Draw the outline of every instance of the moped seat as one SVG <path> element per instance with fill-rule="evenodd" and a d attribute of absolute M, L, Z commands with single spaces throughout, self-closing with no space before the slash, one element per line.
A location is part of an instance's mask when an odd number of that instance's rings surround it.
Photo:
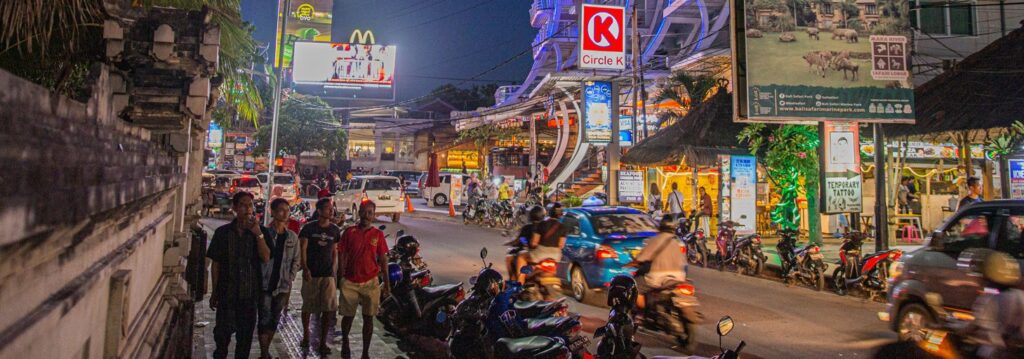
<path fill-rule="evenodd" d="M 456 291 L 462 287 L 462 283 L 457 283 L 459 284 L 455 284 L 432 286 L 422 287 L 420 290 L 426 297 L 431 298 L 435 298 L 447 295 Z"/>
<path fill-rule="evenodd" d="M 497 345 L 498 356 L 508 358 L 525 358 L 542 357 L 550 355 L 564 349 L 565 345 L 560 339 L 541 336 L 531 336 L 522 338 L 503 338 L 498 340 Z"/>

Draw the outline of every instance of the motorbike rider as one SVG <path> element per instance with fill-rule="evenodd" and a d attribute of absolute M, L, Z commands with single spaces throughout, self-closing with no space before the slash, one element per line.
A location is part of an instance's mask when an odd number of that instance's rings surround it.
<path fill-rule="evenodd" d="M 560 219 L 563 212 L 563 206 L 558 202 L 553 202 L 547 205 L 548 219 L 537 224 L 529 242 L 529 255 L 528 262 L 532 264 L 538 263 L 546 259 L 552 259 L 558 262 L 561 258 L 561 253 L 567 238 L 567 228 L 561 224 Z M 519 283 L 525 283 L 526 275 L 520 273 L 519 278 Z"/>
<path fill-rule="evenodd" d="M 972 310 L 975 315 L 975 320 L 967 324 L 962 333 L 973 338 L 977 338 L 981 344 L 976 354 L 982 358 L 1024 358 L 1024 290 L 1017 288 L 1021 278 L 1021 270 L 1019 262 L 1005 253 L 985 250 L 977 253 L 982 259 L 977 267 L 971 270 L 980 271 L 986 283 L 986 287 L 996 289 L 997 293 L 993 294 L 989 293 L 984 294 L 977 299 Z"/>
<path fill-rule="evenodd" d="M 506 263 L 509 275 L 509 278 L 518 278 L 519 268 L 526 264 L 527 249 L 529 243 L 532 239 L 536 229 L 545 217 L 545 209 L 540 206 L 533 206 L 528 213 L 528 222 L 521 227 L 517 236 L 504 245 L 515 248 L 515 255 L 509 254 L 506 258 Z"/>
<path fill-rule="evenodd" d="M 638 269 L 635 277 L 640 294 L 637 301 L 640 307 L 644 307 L 644 294 L 659 288 L 670 282 L 680 282 L 685 281 L 687 275 L 684 271 L 685 257 L 677 247 L 678 243 L 675 233 L 678 225 L 673 214 L 665 214 L 659 222 L 659 233 L 645 241 L 644 246 L 627 267 L 637 267 Z"/>

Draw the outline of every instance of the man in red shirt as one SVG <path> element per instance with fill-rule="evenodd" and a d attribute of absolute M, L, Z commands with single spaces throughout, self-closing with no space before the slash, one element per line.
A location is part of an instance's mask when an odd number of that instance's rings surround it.
<path fill-rule="evenodd" d="M 357 307 L 361 307 L 363 319 L 362 337 L 363 341 L 362 358 L 369 359 L 368 351 L 373 330 L 373 321 L 379 310 L 381 294 L 388 295 L 390 285 L 388 276 L 384 276 L 383 287 L 378 280 L 378 273 L 386 271 L 388 248 L 382 231 L 371 224 L 375 214 L 375 203 L 371 201 L 363 201 L 359 208 L 359 224 L 346 228 L 337 246 L 339 255 L 338 275 L 340 284 L 340 312 L 342 316 L 342 357 L 346 358 L 350 356 L 349 335 Z"/>

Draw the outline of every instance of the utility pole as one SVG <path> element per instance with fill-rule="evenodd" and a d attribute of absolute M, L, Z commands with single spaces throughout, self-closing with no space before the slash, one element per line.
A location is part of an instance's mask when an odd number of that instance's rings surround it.
<path fill-rule="evenodd" d="M 638 142 L 636 137 L 638 133 L 638 121 L 640 120 L 638 108 L 638 104 L 640 99 L 639 72 L 639 59 L 641 55 L 639 52 L 639 35 L 637 13 L 637 2 L 632 3 L 631 26 L 632 33 L 631 38 L 632 68 L 632 86 L 631 90 L 633 93 L 632 114 L 631 129 L 631 140 L 634 144 Z"/>
<path fill-rule="evenodd" d="M 621 156 L 619 131 L 621 130 L 620 122 L 619 85 L 613 80 L 611 83 L 612 108 L 611 115 L 611 123 L 612 131 L 611 141 L 606 149 L 608 160 L 608 174 L 607 178 L 608 184 L 606 187 L 608 190 L 608 205 L 613 206 L 618 205 L 618 188 L 617 177 L 619 169 L 619 160 Z"/>
<path fill-rule="evenodd" d="M 268 176 L 267 185 L 265 193 L 265 207 L 263 221 L 265 225 L 269 225 L 271 217 L 271 198 L 274 181 L 274 177 L 276 161 L 278 127 L 281 99 L 284 69 L 284 60 L 283 56 L 286 39 L 286 29 L 288 13 L 290 6 L 290 0 L 283 0 L 283 6 L 279 11 L 281 15 L 281 21 L 275 61 L 276 66 L 275 71 L 276 79 L 274 89 L 274 101 L 273 105 L 270 142 L 268 154 Z"/>
<path fill-rule="evenodd" d="M 876 242 L 875 247 L 876 251 L 880 251 L 888 249 L 888 225 L 887 202 L 885 160 L 886 144 L 882 130 L 882 126 L 876 123 L 872 126 L 874 131 L 875 163 L 875 218 L 874 217 L 876 236 Z"/>

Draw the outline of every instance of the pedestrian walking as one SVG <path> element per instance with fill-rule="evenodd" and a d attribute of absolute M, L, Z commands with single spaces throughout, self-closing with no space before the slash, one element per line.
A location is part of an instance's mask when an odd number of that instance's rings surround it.
<path fill-rule="evenodd" d="M 216 311 L 214 332 L 215 350 L 212 356 L 217 359 L 226 358 L 232 335 L 236 339 L 235 358 L 248 358 L 257 321 L 257 303 L 260 295 L 261 263 L 266 263 L 270 257 L 270 250 L 265 241 L 270 232 L 260 225 L 255 216 L 254 198 L 251 193 L 241 191 L 232 196 L 232 205 L 236 218 L 231 222 L 216 229 L 206 256 L 211 259 L 212 292 L 209 302 L 210 308 Z"/>
<path fill-rule="evenodd" d="M 673 182 L 671 185 L 671 191 L 667 197 L 667 201 L 666 206 L 667 212 L 673 216 L 678 219 L 683 212 L 682 202 L 683 198 L 682 194 L 678 190 L 678 184 Z"/>
<path fill-rule="evenodd" d="M 382 231 L 371 224 L 375 214 L 376 204 L 371 201 L 363 201 L 359 208 L 359 223 L 345 229 L 337 246 L 339 260 L 338 277 L 340 284 L 340 310 L 342 318 L 342 343 L 341 356 L 347 359 L 350 355 L 349 336 L 356 312 L 360 308 L 363 320 L 362 329 L 363 348 L 361 358 L 365 359 L 369 358 L 369 348 L 373 333 L 373 322 L 380 309 L 380 298 L 389 296 L 390 283 L 388 275 L 383 276 L 383 286 L 378 279 L 378 274 L 386 271 L 388 247 Z"/>
<path fill-rule="evenodd" d="M 647 209 L 648 213 L 657 216 L 661 210 L 662 206 L 661 196 L 660 191 L 656 183 L 652 182 L 649 187 L 649 193 L 648 198 Z"/>
<path fill-rule="evenodd" d="M 301 263 L 303 270 L 303 281 L 301 292 L 303 301 L 302 308 L 303 338 L 300 344 L 306 350 L 309 346 L 309 327 L 310 317 L 314 314 L 318 314 L 320 326 L 318 354 L 328 355 L 331 351 L 327 344 L 326 339 L 329 328 L 329 320 L 333 317 L 338 308 L 338 303 L 335 296 L 336 289 L 335 272 L 337 257 L 334 249 L 340 238 L 341 229 L 330 219 L 334 218 L 334 206 L 331 197 L 318 199 L 316 206 L 318 220 L 309 223 L 303 227 L 299 235 L 301 250 Z"/>
<path fill-rule="evenodd" d="M 265 236 L 267 245 L 271 251 L 270 260 L 261 264 L 262 286 L 262 291 L 258 307 L 259 314 L 257 331 L 261 354 L 260 358 L 270 358 L 269 347 L 277 330 L 277 326 L 284 309 L 288 306 L 294 276 L 301 267 L 299 250 L 300 246 L 298 236 L 293 230 L 289 229 L 290 223 L 290 207 L 288 201 L 283 198 L 277 198 L 271 202 L 271 214 L 273 218 L 269 234 Z"/>
<path fill-rule="evenodd" d="M 981 198 L 982 192 L 982 188 L 979 177 L 970 176 L 966 181 L 967 187 L 967 192 L 965 196 L 961 199 L 958 205 L 958 210 L 962 209 L 969 205 L 982 202 L 984 200 Z"/>
<path fill-rule="evenodd" d="M 700 200 L 699 205 L 700 225 L 705 234 L 710 234 L 710 221 L 712 216 L 713 208 L 712 200 L 710 196 L 706 191 L 704 187 L 699 187 L 699 194 Z"/>

